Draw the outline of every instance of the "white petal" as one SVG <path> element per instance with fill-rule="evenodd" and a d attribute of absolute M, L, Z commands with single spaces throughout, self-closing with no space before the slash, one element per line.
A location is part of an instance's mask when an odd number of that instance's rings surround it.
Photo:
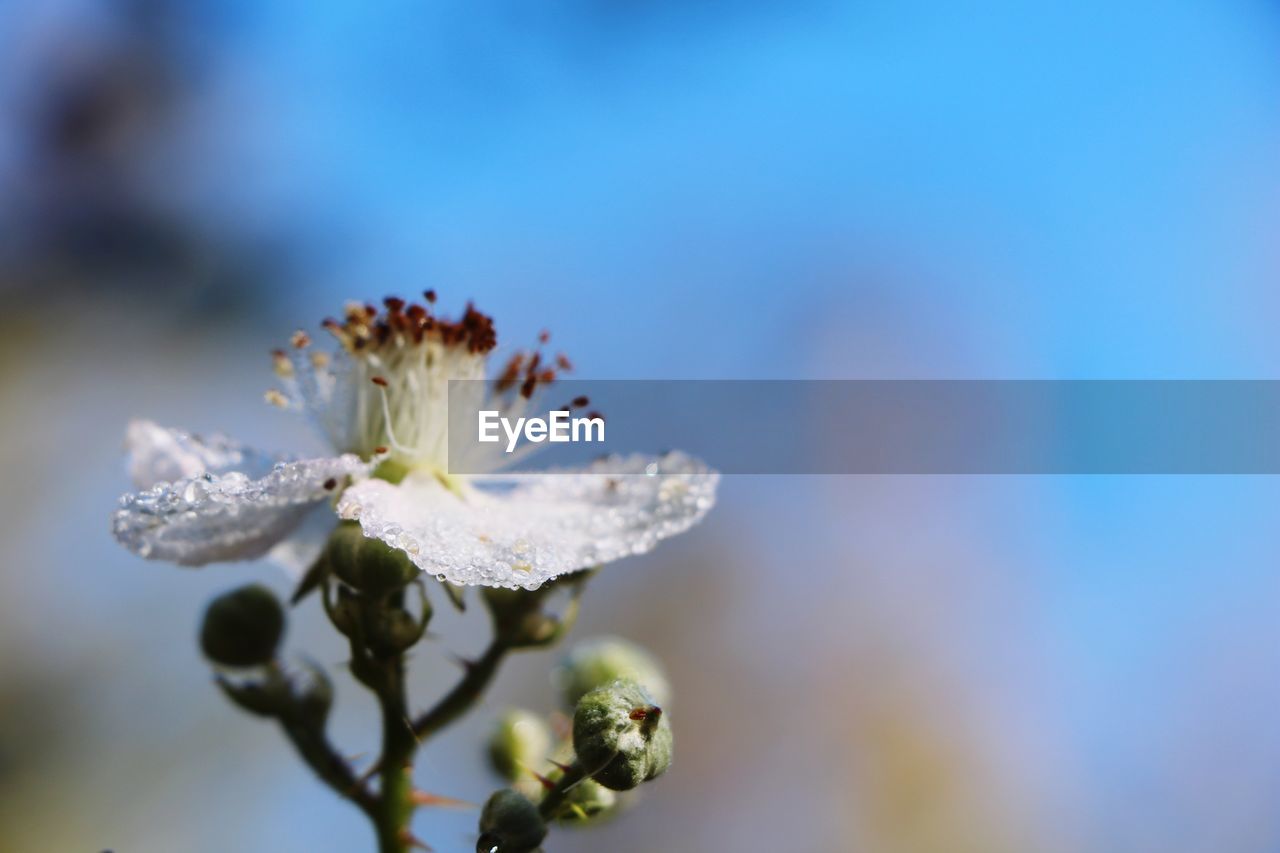
<path fill-rule="evenodd" d="M 556 576 L 650 550 L 661 540 L 695 525 L 713 505 L 719 475 L 699 461 L 674 452 L 660 458 L 636 456 L 604 459 L 577 471 L 510 476 L 507 490 L 468 489 L 464 500 L 432 479 L 410 477 L 398 486 L 379 480 L 368 480 L 349 487 L 338 503 L 340 517 L 359 520 L 365 534 L 405 550 L 420 569 L 459 584 L 533 588 Z"/>
<path fill-rule="evenodd" d="M 145 558 L 167 560 L 186 565 L 202 565 L 209 562 L 248 559 L 262 556 L 296 528 L 310 508 L 329 497 L 348 475 L 367 473 L 370 466 L 352 454 L 336 458 L 279 463 L 260 479 L 252 479 L 243 473 L 205 474 L 155 486 L 146 491 L 124 496 L 113 518 L 113 533 L 121 543 Z"/>
<path fill-rule="evenodd" d="M 179 430 L 164 428 L 149 420 L 134 420 L 129 424 L 126 434 L 126 446 L 129 453 L 129 472 L 137 489 L 148 489 L 160 483 L 197 477 L 206 473 L 218 474 L 237 470 L 250 477 L 260 477 L 266 474 L 277 460 L 217 434 L 204 438 Z"/>

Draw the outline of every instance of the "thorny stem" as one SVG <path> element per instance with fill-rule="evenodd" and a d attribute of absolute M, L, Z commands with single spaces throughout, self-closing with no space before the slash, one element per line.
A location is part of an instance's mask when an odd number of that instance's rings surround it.
<path fill-rule="evenodd" d="M 576 761 L 565 769 L 562 775 L 545 795 L 539 805 L 539 813 L 546 822 L 553 819 L 568 793 L 586 777 L 586 769 Z"/>
<path fill-rule="evenodd" d="M 411 768 L 419 740 L 413 734 L 407 710 L 403 653 L 381 658 L 373 657 L 361 639 L 351 637 L 351 674 L 375 694 L 380 707 L 382 720 L 382 752 L 373 769 L 364 778 L 377 774 L 380 780 L 379 789 L 367 813 L 373 823 L 377 837 L 379 853 L 407 853 L 414 842 L 409 830 L 409 823 L 413 813 Z"/>
<path fill-rule="evenodd" d="M 408 829 L 414 808 L 411 771 L 414 755 L 422 742 L 465 713 L 479 698 L 492 679 L 509 647 L 495 637 L 479 661 L 469 665 L 461 681 L 431 709 L 414 722 L 409 717 L 406 701 L 404 659 L 400 655 L 384 661 L 372 660 L 356 642 L 352 643 L 352 669 L 357 678 L 376 694 L 382 711 L 383 741 L 382 753 L 374 769 L 381 779 L 379 791 L 369 815 L 375 826 L 380 853 L 408 853 L 414 841 Z"/>
<path fill-rule="evenodd" d="M 372 817 L 376 802 L 375 797 L 365 784 L 355 776 L 347 762 L 330 744 L 323 731 L 291 719 L 281 717 L 280 722 L 282 729 L 299 754 L 316 775 L 340 796 L 353 802 L 367 815 Z"/>
<path fill-rule="evenodd" d="M 404 684 L 404 665 L 402 655 L 385 662 L 387 678 L 378 694 L 382 712 L 383 744 L 380 762 L 380 787 L 377 805 L 373 818 L 378 839 L 380 853 L 404 853 L 409 850 L 412 842 L 408 829 L 413 810 L 411 768 L 418 743 L 411 728 L 406 707 Z"/>
<path fill-rule="evenodd" d="M 495 635 L 479 659 L 468 663 L 462 679 L 431 708 L 413 721 L 407 709 L 404 653 L 376 658 L 359 634 L 350 637 L 352 675 L 378 698 L 382 719 L 382 748 L 380 757 L 370 770 L 358 777 L 328 741 L 322 727 L 286 715 L 279 718 L 283 729 L 301 756 L 321 780 L 341 796 L 354 802 L 370 819 L 376 831 L 379 853 L 406 853 L 419 844 L 408 828 L 415 808 L 412 765 L 418 746 L 466 713 L 481 698 L 507 654 L 517 647 L 495 624 Z M 575 762 L 548 793 L 540 807 L 544 816 L 552 815 L 575 784 L 585 778 L 585 772 Z M 334 614 L 326 585 L 322 602 L 332 621 Z M 573 623 L 577 602 L 576 594 L 565 619 L 566 625 Z M 381 780 L 375 794 L 366 783 L 376 775 Z"/>

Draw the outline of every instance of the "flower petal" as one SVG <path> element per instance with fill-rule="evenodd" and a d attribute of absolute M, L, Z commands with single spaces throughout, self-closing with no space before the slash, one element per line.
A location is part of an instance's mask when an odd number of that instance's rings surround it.
<path fill-rule="evenodd" d="M 126 434 L 126 446 L 129 453 L 129 472 L 137 489 L 148 489 L 160 483 L 197 477 L 206 473 L 218 474 L 237 470 L 252 478 L 266 475 L 277 460 L 217 434 L 205 439 L 180 430 L 165 428 L 149 420 L 134 420 L 129 424 Z"/>
<path fill-rule="evenodd" d="M 121 507 L 113 516 L 113 533 L 121 543 L 145 558 L 167 560 L 186 565 L 201 565 L 216 561 L 250 559 L 262 556 L 296 528 L 310 509 L 331 495 L 347 476 L 366 473 L 370 466 L 352 454 L 334 458 L 279 463 L 264 476 L 255 480 L 238 471 L 221 474 L 208 473 L 156 485 L 149 490 L 121 497 Z"/>
<path fill-rule="evenodd" d="M 457 584 L 534 588 L 557 576 L 653 549 L 659 540 L 682 532 L 698 522 L 713 505 L 719 476 L 699 460 L 673 452 L 660 458 L 637 456 L 607 458 L 575 471 L 512 475 L 505 479 L 510 487 L 502 491 L 470 488 L 462 499 L 432 479 L 412 477 L 397 485 L 374 479 L 355 484 L 344 493 L 337 506 L 340 517 L 359 520 L 364 533 L 406 551 L 419 568 Z"/>

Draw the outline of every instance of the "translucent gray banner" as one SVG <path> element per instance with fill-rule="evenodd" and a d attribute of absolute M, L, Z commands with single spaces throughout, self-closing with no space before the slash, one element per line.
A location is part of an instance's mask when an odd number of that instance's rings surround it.
<path fill-rule="evenodd" d="M 510 412 L 495 403 L 484 403 L 488 384 L 463 380 L 450 382 L 449 472 L 482 473 L 508 461 L 514 471 L 578 465 L 604 454 L 683 450 L 730 474 L 1280 474 L 1280 381 L 932 381 L 866 380 L 834 381 L 574 381 L 557 381 L 521 413 Z M 572 419 L 602 412 L 604 441 L 593 440 L 601 430 L 580 421 L 576 441 L 530 441 L 528 419 L 522 427 L 514 415 L 545 418 L 553 408 L 570 411 L 547 429 L 572 438 Z M 506 453 L 511 433 L 518 428 L 520 445 L 538 450 Z M 480 441 L 483 423 L 489 436 L 497 441 Z"/>

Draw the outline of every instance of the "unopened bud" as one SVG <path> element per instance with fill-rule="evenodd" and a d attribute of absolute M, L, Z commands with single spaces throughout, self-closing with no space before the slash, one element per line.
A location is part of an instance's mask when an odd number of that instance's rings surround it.
<path fill-rule="evenodd" d="M 659 706 L 667 706 L 672 698 L 670 684 L 659 661 L 638 645 L 619 637 L 606 636 L 588 640 L 577 644 L 556 670 L 555 675 L 566 708 L 572 709 L 585 693 L 618 680 L 633 681 L 645 688 Z"/>
<path fill-rule="evenodd" d="M 488 751 L 490 762 L 494 770 L 509 782 L 516 782 L 523 777 L 528 777 L 529 771 L 539 767 L 546 759 L 551 747 L 552 738 L 549 727 L 540 717 L 529 711 L 521 709 L 509 709 L 498 721 L 489 740 Z"/>
<path fill-rule="evenodd" d="M 211 602 L 205 613 L 200 634 L 200 644 L 205 655 L 213 662 L 228 667 L 249 667 L 265 664 L 274 658 L 284 630 L 284 612 L 275 595 L 267 588 L 258 584 L 251 584 L 221 595 Z"/>
<path fill-rule="evenodd" d="M 547 833 L 547 827 L 536 806 L 522 795 L 512 789 L 504 789 L 496 792 L 489 798 L 482 810 L 479 821 L 480 836 L 476 846 L 477 853 L 531 853 L 538 848 Z"/>
<path fill-rule="evenodd" d="M 543 607 L 549 590 L 544 589 L 532 590 L 485 587 L 480 594 L 492 615 L 496 631 L 508 648 L 516 649 L 536 648 L 554 644 L 564 633 L 566 626 L 565 621 L 558 617 L 544 612 Z"/>
<path fill-rule="evenodd" d="M 673 740 L 669 719 L 647 691 L 634 682 L 620 680 L 585 694 L 576 706 L 573 723 L 573 744 L 578 761 L 597 782 L 615 791 L 629 790 L 665 772 L 672 760 Z"/>
<path fill-rule="evenodd" d="M 395 656 L 408 649 L 420 640 L 425 631 L 425 620 L 417 618 L 401 607 L 381 607 L 371 611 L 368 635 L 368 644 L 376 656 L 383 657 Z"/>
<path fill-rule="evenodd" d="M 380 540 L 365 537 L 358 523 L 347 521 L 341 523 L 335 528 L 326 545 L 324 559 L 332 572 L 351 587 L 367 594 L 380 595 L 402 589 L 421 573 L 404 551 L 390 546 Z"/>

